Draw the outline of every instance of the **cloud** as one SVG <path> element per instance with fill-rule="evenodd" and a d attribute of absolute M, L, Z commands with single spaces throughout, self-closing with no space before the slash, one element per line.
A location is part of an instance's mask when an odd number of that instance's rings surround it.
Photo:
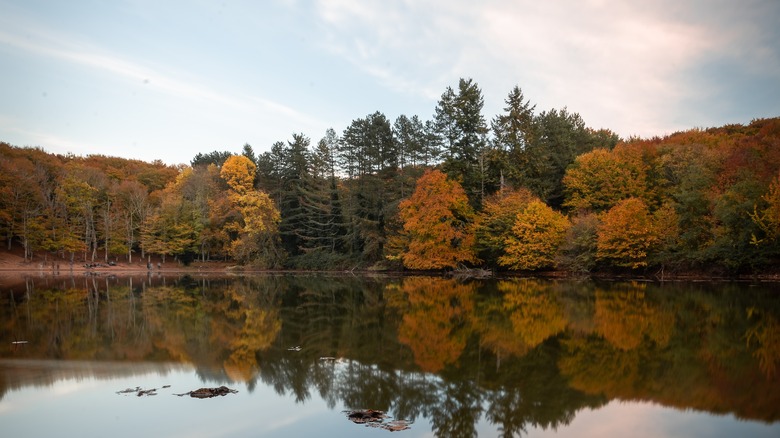
<path fill-rule="evenodd" d="M 568 2 L 506 1 L 495 0 L 475 3 L 470 1 L 376 2 L 357 0 L 322 1 L 316 5 L 328 49 L 388 88 L 437 101 L 445 86 L 455 84 L 458 77 L 472 77 L 480 84 L 486 99 L 486 110 L 500 111 L 505 96 L 514 85 L 520 85 L 530 99 L 540 104 L 539 109 L 568 106 L 572 111 L 580 112 L 590 125 L 613 128 L 623 135 L 655 135 L 690 127 L 690 123 L 680 122 L 680 114 L 692 114 L 703 109 L 681 106 L 700 93 L 710 93 L 692 72 L 709 57 L 731 54 L 745 60 L 753 68 L 777 69 L 776 39 L 767 37 L 766 30 L 751 28 L 757 12 L 728 14 L 711 11 L 708 3 L 680 5 L 674 1 L 638 2 L 572 1 Z M 772 15 L 777 8 L 759 2 L 762 7 L 753 9 Z M 743 7 L 734 4 L 727 11 Z"/>
<path fill-rule="evenodd" d="M 151 89 L 177 99 L 189 101 L 198 101 L 213 106 L 227 107 L 233 110 L 245 113 L 265 113 L 277 117 L 281 115 L 293 122 L 309 126 L 324 126 L 325 124 L 314 117 L 303 113 L 291 107 L 260 96 L 250 94 L 238 96 L 211 88 L 208 84 L 187 74 L 171 70 L 164 66 L 146 66 L 112 54 L 108 54 L 96 46 L 79 41 L 67 35 L 56 34 L 32 23 L 27 23 L 24 32 L 9 30 L 6 21 L 0 33 L 0 44 L 31 54 L 56 59 L 89 68 L 94 71 L 107 73 L 146 86 Z"/>

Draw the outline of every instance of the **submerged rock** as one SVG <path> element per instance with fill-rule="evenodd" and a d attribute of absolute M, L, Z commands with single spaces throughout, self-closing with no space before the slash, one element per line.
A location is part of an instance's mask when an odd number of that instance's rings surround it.
<path fill-rule="evenodd" d="M 392 420 L 385 412 L 371 409 L 362 410 L 344 411 L 346 413 L 349 420 L 357 424 L 363 424 L 370 427 L 379 428 L 390 431 L 400 431 L 410 429 L 411 422 L 404 420 Z M 391 420 L 386 422 L 385 420 Z"/>
<path fill-rule="evenodd" d="M 382 422 L 387 416 L 384 412 L 375 410 L 368 409 L 366 410 L 361 410 L 349 411 L 347 415 L 348 419 L 356 423 L 361 424 L 372 422 Z"/>

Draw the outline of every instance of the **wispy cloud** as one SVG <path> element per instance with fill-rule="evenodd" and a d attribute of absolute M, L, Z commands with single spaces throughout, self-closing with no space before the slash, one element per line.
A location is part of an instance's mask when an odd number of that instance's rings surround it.
<path fill-rule="evenodd" d="M 55 59 L 82 66 L 95 71 L 108 73 L 138 84 L 143 84 L 153 90 L 175 98 L 190 101 L 201 101 L 213 106 L 229 107 L 234 110 L 253 113 L 260 112 L 271 113 L 275 116 L 281 115 L 307 126 L 319 126 L 325 124 L 315 118 L 286 105 L 259 96 L 248 94 L 240 97 L 211 88 L 208 84 L 189 75 L 174 71 L 166 71 L 166 67 L 148 66 L 108 53 L 93 45 L 82 43 L 66 35 L 55 34 L 29 23 L 23 32 L 9 32 L 6 25 L 0 32 L 0 45 L 37 55 Z"/>

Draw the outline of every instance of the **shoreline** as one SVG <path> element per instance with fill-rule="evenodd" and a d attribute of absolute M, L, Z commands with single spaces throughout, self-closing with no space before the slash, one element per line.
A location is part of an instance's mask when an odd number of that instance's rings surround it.
<path fill-rule="evenodd" d="M 367 269 L 341 270 L 305 270 L 259 269 L 237 265 L 232 265 L 222 262 L 200 262 L 185 266 L 172 263 L 167 263 L 159 268 L 155 265 L 150 269 L 143 265 L 124 265 L 87 267 L 82 264 L 72 266 L 60 264 L 60 268 L 48 266 L 0 266 L 0 278 L 36 276 L 35 277 L 107 276 L 172 275 L 170 276 L 185 275 L 235 276 L 248 275 L 318 275 L 387 276 L 405 277 L 410 276 L 453 277 L 463 280 L 477 280 L 485 278 L 462 276 L 452 272 L 428 271 L 386 271 Z M 541 272 L 501 272 L 485 277 L 495 279 L 532 278 L 550 280 L 628 281 L 634 281 L 658 283 L 671 282 L 737 282 L 780 283 L 780 274 L 775 273 L 765 274 L 733 275 L 708 275 L 694 272 L 667 274 L 662 278 L 655 276 L 625 273 L 621 274 L 596 272 L 585 275 L 562 271 L 545 271 Z"/>
<path fill-rule="evenodd" d="M 381 270 L 366 268 L 357 269 L 307 270 L 263 269 L 239 265 L 225 261 L 194 261 L 188 265 L 184 265 L 175 260 L 168 260 L 164 263 L 157 257 L 151 258 L 151 268 L 145 260 L 133 263 L 115 261 L 111 264 L 103 262 L 72 262 L 56 257 L 50 260 L 23 261 L 22 257 L 9 251 L 0 251 L 0 278 L 16 278 L 50 276 L 59 277 L 82 276 L 102 276 L 191 275 L 231 276 L 250 275 L 322 275 L 341 276 L 345 275 L 360 276 L 393 276 L 398 277 L 415 276 L 449 277 L 466 281 L 484 278 L 502 279 L 517 278 L 533 278 L 551 280 L 630 281 L 662 283 L 667 282 L 733 282 L 780 283 L 780 270 L 773 270 L 762 273 L 728 275 L 721 272 L 709 272 L 698 270 L 683 270 L 675 272 L 592 272 L 587 274 L 558 270 L 527 272 L 495 272 L 478 268 L 454 271 Z"/>

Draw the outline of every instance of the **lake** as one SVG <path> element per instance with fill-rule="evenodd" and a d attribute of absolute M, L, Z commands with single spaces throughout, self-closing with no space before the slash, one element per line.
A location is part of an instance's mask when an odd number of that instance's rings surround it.
<path fill-rule="evenodd" d="M 468 281 L 428 277 L 275 276 L 215 277 L 150 275 L 134 277 L 92 276 L 33 276 L 7 283 L 0 293 L 0 435 L 7 437 L 136 437 L 141 436 L 194 437 L 386 436 L 394 428 L 405 437 L 592 436 L 673 437 L 780 437 L 780 285 L 771 283 L 658 283 L 519 279 Z M 192 398 L 191 390 L 223 387 L 235 391 L 211 398 Z"/>

